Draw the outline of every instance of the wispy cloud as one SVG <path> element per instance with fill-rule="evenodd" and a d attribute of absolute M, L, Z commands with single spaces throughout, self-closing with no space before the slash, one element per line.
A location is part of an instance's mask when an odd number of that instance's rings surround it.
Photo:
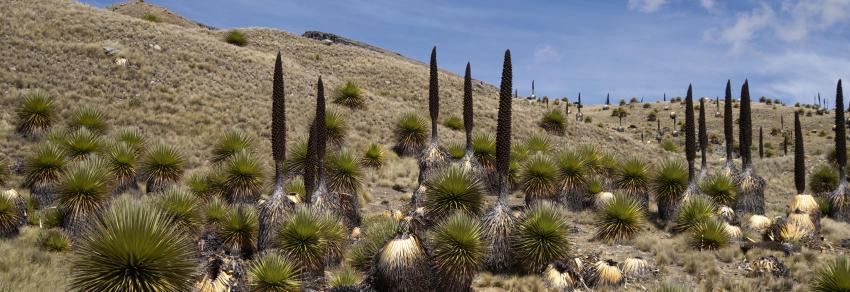
<path fill-rule="evenodd" d="M 772 8 L 766 4 L 762 4 L 748 13 L 743 13 L 738 15 L 737 19 L 733 25 L 721 31 L 720 30 L 719 40 L 731 45 L 731 52 L 737 54 L 741 53 L 748 49 L 748 43 L 762 30 L 771 26 L 775 18 L 775 14 Z"/>
<path fill-rule="evenodd" d="M 667 3 L 667 0 L 629 0 L 628 5 L 629 9 L 649 13 L 655 12 L 659 10 L 663 5 Z"/>
<path fill-rule="evenodd" d="M 700 0 L 700 5 L 707 10 L 711 11 L 712 10 L 715 8 L 716 4 L 715 0 Z"/>
<path fill-rule="evenodd" d="M 562 58 L 561 54 L 558 49 L 550 45 L 546 45 L 535 50 L 533 57 L 533 62 L 537 64 L 546 63 L 556 63 L 560 62 Z"/>

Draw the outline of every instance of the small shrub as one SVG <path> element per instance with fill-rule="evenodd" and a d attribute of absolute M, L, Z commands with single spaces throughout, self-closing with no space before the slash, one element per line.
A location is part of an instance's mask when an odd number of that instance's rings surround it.
<path fill-rule="evenodd" d="M 229 30 L 225 35 L 225 42 L 226 42 L 233 45 L 240 46 L 246 46 L 248 41 L 247 38 L 241 31 L 237 30 Z"/>
<path fill-rule="evenodd" d="M 546 152 L 550 150 L 551 141 L 548 136 L 536 134 L 533 134 L 527 138 L 526 143 L 526 147 L 529 151 L 534 152 Z"/>
<path fill-rule="evenodd" d="M 669 152 L 674 152 L 674 153 L 679 151 L 678 146 L 673 142 L 669 140 L 663 140 L 661 144 L 662 149 Z"/>
<path fill-rule="evenodd" d="M 142 15 L 142 19 L 148 21 L 156 23 L 162 22 L 158 16 L 148 13 L 146 13 Z"/>
<path fill-rule="evenodd" d="M 737 198 L 737 188 L 732 178 L 722 174 L 716 174 L 701 182 L 700 186 L 700 190 L 709 197 L 710 197 L 715 204 L 725 206 L 732 206 L 735 202 Z"/>
<path fill-rule="evenodd" d="M 701 250 L 716 250 L 725 247 L 729 242 L 729 235 L 721 221 L 714 219 L 708 219 L 694 226 L 691 230 L 689 235 L 688 244 L 693 248 Z"/>
<path fill-rule="evenodd" d="M 461 159 L 465 156 L 466 150 L 466 149 L 465 145 L 460 143 L 454 142 L 455 143 L 450 143 L 446 146 L 446 150 L 451 158 L 454 159 Z"/>
<path fill-rule="evenodd" d="M 377 169 L 381 168 L 384 164 L 385 158 L 385 152 L 382 146 L 375 143 L 371 143 L 364 152 L 362 160 L 364 166 Z"/>
<path fill-rule="evenodd" d="M 554 109 L 547 112 L 543 116 L 540 121 L 540 127 L 547 131 L 551 133 L 560 134 L 564 133 L 565 125 L 565 118 L 563 114 L 560 109 Z"/>
<path fill-rule="evenodd" d="M 691 198 L 686 202 L 683 205 L 680 209 L 676 219 L 676 224 L 674 228 L 677 232 L 685 232 L 713 217 L 715 209 L 713 203 L 700 197 Z"/>
<path fill-rule="evenodd" d="M 834 169 L 827 165 L 820 165 L 810 174 L 809 179 L 809 187 L 813 194 L 818 194 L 827 193 L 832 191 L 838 187 L 839 177 Z"/>
<path fill-rule="evenodd" d="M 444 122 L 444 124 L 447 128 L 458 131 L 464 130 L 464 126 L 463 121 L 462 119 L 456 116 L 449 116 Z"/>
<path fill-rule="evenodd" d="M 359 85 L 352 81 L 348 81 L 342 86 L 338 90 L 334 102 L 346 106 L 350 108 L 361 108 L 363 105 L 365 100 L 363 90 Z"/>
<path fill-rule="evenodd" d="M 43 250 L 51 252 L 63 252 L 69 250 L 71 246 L 71 241 L 69 236 L 65 232 L 60 229 L 49 229 L 51 230 L 46 230 L 41 233 L 38 239 L 38 243 Z"/>

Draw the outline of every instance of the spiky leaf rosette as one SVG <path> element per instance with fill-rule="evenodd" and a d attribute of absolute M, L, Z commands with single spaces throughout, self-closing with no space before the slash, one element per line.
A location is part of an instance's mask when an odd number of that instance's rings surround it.
<path fill-rule="evenodd" d="M 614 185 L 623 192 L 638 201 L 644 209 L 647 207 L 649 199 L 649 194 L 648 190 L 649 180 L 648 167 L 646 163 L 638 158 L 634 157 L 622 161 L 615 172 Z"/>
<path fill-rule="evenodd" d="M 447 144 L 445 148 L 446 148 L 447 153 L 451 159 L 456 160 L 463 159 L 466 154 L 465 146 L 463 144 L 455 142 L 452 142 Z"/>
<path fill-rule="evenodd" d="M 20 228 L 27 223 L 27 215 L 26 204 L 23 197 L 21 197 L 15 190 L 10 190 L 0 193 L 0 237 L 6 237 L 16 235 L 18 234 Z"/>
<path fill-rule="evenodd" d="M 589 171 L 581 155 L 574 151 L 565 151 L 557 154 L 555 158 L 557 163 L 559 186 L 561 194 L 561 202 L 573 209 L 578 210 L 583 208 L 586 198 L 585 191 L 588 180 Z"/>
<path fill-rule="evenodd" d="M 149 151 L 143 158 L 140 164 L 139 171 L 143 179 L 147 184 L 147 193 L 164 191 L 171 185 L 179 181 L 184 171 L 184 161 L 183 157 L 175 148 L 164 145 L 158 145 Z"/>
<path fill-rule="evenodd" d="M 699 137 L 699 146 L 701 153 L 700 178 L 704 178 L 707 173 L 708 168 L 707 159 L 708 138 L 706 122 L 705 104 L 705 100 L 701 98 L 700 101 L 700 105 L 698 123 Z"/>
<path fill-rule="evenodd" d="M 686 141 L 685 145 L 686 151 L 686 156 L 688 163 L 689 182 L 694 182 L 696 179 L 694 168 L 694 162 L 696 154 L 696 131 L 694 115 L 693 101 L 692 86 L 689 86 L 686 98 L 685 119 L 685 123 Z"/>
<path fill-rule="evenodd" d="M 526 196 L 525 199 L 526 205 L 530 205 L 534 202 L 540 200 L 546 200 L 557 201 L 558 177 L 559 172 L 557 167 L 547 156 L 539 155 L 535 155 L 527 161 L 521 171 L 519 179 L 521 187 Z"/>
<path fill-rule="evenodd" d="M 439 109 L 439 94 L 438 71 L 436 56 L 436 47 L 433 47 L 431 52 L 429 74 L 429 111 L 431 122 L 431 143 L 437 143 L 437 129 Z"/>
<path fill-rule="evenodd" d="M 496 165 L 496 139 L 492 135 L 487 133 L 481 132 L 474 135 L 472 143 L 472 148 L 475 158 L 481 163 L 483 167 L 488 168 L 495 169 Z"/>
<path fill-rule="evenodd" d="M 471 217 L 467 214 L 458 212 L 444 220 L 431 231 L 429 243 L 436 273 L 439 278 L 439 286 L 446 291 L 466 291 L 470 289 L 471 281 L 481 266 L 487 251 L 482 228 L 476 218 Z"/>
<path fill-rule="evenodd" d="M 98 135 L 102 135 L 106 133 L 109 127 L 106 122 L 107 118 L 104 113 L 94 108 L 88 107 L 84 107 L 73 113 L 69 119 L 68 124 L 68 128 L 75 130 L 82 128 L 86 128 Z"/>
<path fill-rule="evenodd" d="M 733 179 L 722 173 L 718 173 L 709 177 L 700 183 L 700 191 L 711 199 L 717 206 L 731 206 L 736 202 L 738 191 Z"/>
<path fill-rule="evenodd" d="M 506 204 L 500 204 L 496 203 L 484 215 L 482 219 L 482 224 L 488 245 L 488 253 L 484 263 L 485 269 L 494 273 L 505 273 L 509 271 L 514 263 L 514 257 L 511 252 L 512 235 L 517 226 L 517 221 Z"/>
<path fill-rule="evenodd" d="M 288 218 L 282 223 L 275 236 L 275 244 L 288 258 L 292 260 L 307 273 L 316 273 L 321 272 L 326 263 L 341 256 L 347 237 L 347 231 L 338 218 L 326 212 L 316 211 L 306 208 L 299 208 Z"/>
<path fill-rule="evenodd" d="M 115 138 L 116 142 L 127 144 L 129 146 L 137 153 L 142 153 L 146 149 L 147 143 L 146 138 L 140 130 L 136 129 L 123 129 Z"/>
<path fill-rule="evenodd" d="M 108 164 L 100 158 L 91 158 L 71 166 L 63 176 L 57 188 L 57 200 L 59 208 L 63 210 L 64 218 L 63 226 L 76 236 L 89 219 L 94 218 L 107 207 L 112 192 L 113 178 L 110 172 Z"/>
<path fill-rule="evenodd" d="M 734 136 L 733 129 L 733 107 L 732 102 L 731 81 L 727 79 L 724 102 L 724 135 L 725 141 L 726 159 L 726 163 L 725 167 L 731 172 L 733 167 L 732 163 L 733 143 Z"/>
<path fill-rule="evenodd" d="M 729 244 L 730 239 L 723 222 L 712 218 L 695 225 L 689 232 L 688 239 L 688 244 L 693 248 L 701 250 L 716 250 L 724 247 Z"/>
<path fill-rule="evenodd" d="M 550 133 L 558 135 L 562 135 L 565 130 L 566 118 L 559 109 L 552 109 L 544 114 L 539 123 L 540 127 Z"/>
<path fill-rule="evenodd" d="M 470 63 L 467 63 L 465 71 L 463 89 L 464 87 L 463 112 L 463 123 L 465 132 L 466 144 L 466 152 L 472 152 L 472 137 L 474 125 L 474 114 L 472 90 L 471 68 Z"/>
<path fill-rule="evenodd" d="M 850 291 L 850 259 L 846 256 L 841 256 L 824 265 L 815 272 L 811 287 L 813 291 L 821 292 Z"/>
<path fill-rule="evenodd" d="M 525 148 L 530 152 L 546 152 L 550 150 L 551 146 L 551 139 L 547 135 L 536 133 L 531 135 L 526 139 Z"/>
<path fill-rule="evenodd" d="M 364 166 L 376 169 L 380 169 L 384 165 L 386 157 L 384 148 L 380 145 L 375 143 L 371 143 L 366 149 L 363 153 L 362 162 Z"/>
<path fill-rule="evenodd" d="M 525 270 L 536 273 L 542 272 L 546 265 L 554 260 L 565 258 L 570 250 L 570 242 L 567 221 L 561 208 L 550 202 L 541 201 L 530 208 L 524 219 L 520 220 L 511 236 L 512 252 Z"/>
<path fill-rule="evenodd" d="M 511 132 L 511 123 L 512 101 L 511 97 L 512 81 L 512 67 L 510 50 L 505 50 L 502 77 L 500 86 L 499 105 L 497 121 L 496 158 L 496 167 L 499 179 L 500 190 L 499 195 L 500 202 L 506 201 L 508 193 L 508 184 L 507 179 L 509 175 L 510 162 Z"/>
<path fill-rule="evenodd" d="M 363 89 L 354 81 L 346 81 L 346 83 L 338 88 L 336 94 L 334 101 L 335 103 L 354 109 L 362 108 L 365 100 Z"/>
<path fill-rule="evenodd" d="M 419 116 L 411 113 L 412 114 L 405 114 L 397 123 L 394 131 L 397 141 L 397 148 L 399 153 L 406 155 L 413 155 L 418 153 L 423 149 L 426 144 L 427 134 L 426 121 Z"/>
<path fill-rule="evenodd" d="M 295 147 L 291 148 L 288 154 L 283 163 L 283 168 L 285 173 L 291 176 L 295 176 L 304 174 L 305 169 L 305 165 L 308 159 L 308 153 L 309 141 L 305 140 L 296 144 Z"/>
<path fill-rule="evenodd" d="M 325 125 L 327 133 L 327 142 L 335 146 L 340 146 L 344 143 L 345 137 L 348 131 L 348 125 L 343 115 L 336 111 L 328 111 L 325 116 Z"/>
<path fill-rule="evenodd" d="M 586 167 L 591 173 L 607 177 L 614 168 L 615 168 L 616 162 L 610 154 L 600 149 L 594 145 L 588 144 L 582 144 L 577 150 L 579 154 L 584 162 Z"/>
<path fill-rule="evenodd" d="M 63 252 L 68 250 L 71 246 L 71 239 L 69 235 L 62 230 L 57 228 L 58 229 L 51 229 L 45 230 L 39 235 L 38 239 L 38 243 L 42 250 L 53 252 Z"/>
<path fill-rule="evenodd" d="M 465 171 L 456 165 L 448 168 L 433 178 L 426 182 L 427 187 L 426 196 L 423 204 L 426 214 L 433 222 L 437 222 L 457 211 L 461 211 L 470 215 L 479 216 L 483 207 L 483 199 L 484 191 L 475 175 Z"/>
<path fill-rule="evenodd" d="M 710 201 L 702 197 L 698 197 L 690 199 L 683 204 L 679 210 L 675 222 L 674 230 L 678 232 L 685 232 L 690 230 L 699 224 L 711 219 L 715 213 L 716 206 Z"/>
<path fill-rule="evenodd" d="M 17 132 L 23 136 L 28 137 L 41 134 L 46 133 L 53 124 L 56 115 L 53 100 L 44 93 L 40 92 L 34 92 L 26 96 L 16 110 L 18 120 L 16 128 Z"/>
<path fill-rule="evenodd" d="M 398 223 L 394 218 L 383 216 L 377 216 L 365 219 L 361 228 L 362 232 L 359 240 L 352 245 L 348 249 L 345 256 L 346 262 L 356 269 L 361 272 L 368 272 L 372 269 L 374 256 L 386 242 L 395 236 L 397 231 Z"/>
<path fill-rule="evenodd" d="M 237 130 L 231 130 L 224 134 L 213 147 L 211 155 L 210 161 L 214 163 L 221 163 L 226 161 L 240 152 L 244 151 L 248 151 L 253 147 L 254 141 L 247 133 Z"/>
<path fill-rule="evenodd" d="M 658 203 L 659 217 L 663 220 L 670 220 L 678 207 L 685 191 L 688 187 L 688 173 L 685 167 L 680 163 L 673 161 L 666 161 L 659 166 L 655 174 L 651 179 L 650 184 L 650 190 L 654 195 Z"/>
<path fill-rule="evenodd" d="M 737 213 L 745 213 L 764 214 L 764 190 L 766 183 L 765 179 L 753 173 L 752 168 L 744 170 L 736 179 L 735 183 L 738 187 L 738 197 L 735 208 Z"/>
<path fill-rule="evenodd" d="M 69 134 L 65 138 L 62 142 L 62 144 L 69 156 L 74 159 L 84 159 L 90 155 L 99 152 L 102 148 L 102 140 L 98 135 L 86 128 L 80 128 Z"/>
<path fill-rule="evenodd" d="M 227 218 L 229 209 L 229 205 L 221 199 L 217 198 L 213 198 L 208 202 L 202 211 L 203 212 L 204 220 L 206 224 L 219 224 L 223 222 Z"/>
<path fill-rule="evenodd" d="M 49 143 L 40 146 L 36 149 L 34 154 L 27 159 L 25 167 L 25 174 L 24 185 L 30 188 L 38 203 L 41 208 L 48 206 L 53 200 L 53 194 L 55 186 L 61 179 L 66 163 L 66 154 L 63 148 L 53 143 Z"/>
<path fill-rule="evenodd" d="M 223 193 L 224 177 L 221 172 L 194 172 L 188 177 L 185 183 L 191 192 L 200 200 L 205 202 L 217 197 L 222 197 Z"/>
<path fill-rule="evenodd" d="M 596 220 L 597 230 L 595 236 L 604 240 L 617 242 L 625 240 L 630 240 L 639 233 L 645 220 L 644 217 L 644 210 L 640 202 L 630 195 L 624 194 L 616 194 L 612 200 L 603 205 L 602 209 L 597 213 Z"/>
<path fill-rule="evenodd" d="M 804 142 L 802 134 L 800 118 L 799 117 L 799 112 L 795 111 L 794 132 L 794 145 L 795 149 L 794 164 L 794 175 L 797 194 L 803 194 L 805 191 L 805 174 L 806 170 L 805 165 L 805 157 Z"/>
<path fill-rule="evenodd" d="M 339 192 L 351 194 L 356 194 L 360 188 L 364 178 L 364 174 L 361 167 L 360 162 L 353 154 L 347 151 L 340 151 L 329 156 L 327 162 L 327 181 L 329 190 L 333 192 Z"/>
<path fill-rule="evenodd" d="M 433 273 L 426 250 L 421 241 L 417 236 L 411 234 L 403 233 L 386 242 L 382 249 L 375 256 L 375 265 L 372 276 L 372 287 L 378 291 L 398 292 L 417 291 L 433 291 L 434 284 L 432 277 Z"/>
<path fill-rule="evenodd" d="M 253 155 L 248 152 L 243 151 L 236 154 L 228 159 L 223 169 L 224 182 L 222 186 L 226 196 L 231 203 L 254 203 L 259 196 L 263 186 L 263 170 L 261 165 Z"/>
<path fill-rule="evenodd" d="M 170 218 L 171 222 L 185 231 L 190 233 L 194 232 L 201 222 L 201 205 L 193 194 L 185 189 L 174 187 L 164 192 L 156 201 L 156 205 L 166 216 Z"/>
<path fill-rule="evenodd" d="M 238 205 L 228 210 L 217 231 L 217 235 L 223 245 L 229 248 L 231 254 L 249 257 L 256 251 L 256 247 L 259 225 L 257 213 L 254 208 L 248 205 Z"/>
<path fill-rule="evenodd" d="M 248 273 L 248 290 L 254 292 L 295 292 L 302 291 L 302 282 L 300 279 L 301 275 L 297 266 L 293 263 L 279 254 L 275 253 L 265 253 L 255 259 L 249 264 Z"/>
<path fill-rule="evenodd" d="M 187 291 L 191 289 L 197 262 L 193 242 L 178 229 L 174 229 L 167 216 L 155 208 L 129 200 L 119 200 L 93 223 L 75 247 L 75 257 L 72 262 L 70 287 L 74 290 L 87 291 Z"/>
<path fill-rule="evenodd" d="M 137 176 L 137 163 L 136 159 L 137 153 L 133 147 L 125 143 L 122 143 L 111 146 L 107 154 L 106 158 L 110 171 L 115 179 L 116 186 L 114 192 L 115 194 L 119 194 L 130 189 L 138 189 L 136 178 Z"/>

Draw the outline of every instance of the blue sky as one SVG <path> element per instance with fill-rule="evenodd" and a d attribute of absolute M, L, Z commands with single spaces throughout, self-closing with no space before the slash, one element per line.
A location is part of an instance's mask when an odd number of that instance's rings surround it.
<path fill-rule="evenodd" d="M 533 1 L 470 0 L 466 1 L 348 0 L 311 1 L 247 0 L 147 0 L 191 19 L 220 28 L 245 27 L 273 27 L 296 33 L 311 30 L 331 32 L 382 47 L 425 62 L 432 46 L 437 45 L 439 67 L 461 74 L 467 61 L 471 62 L 474 78 L 498 85 L 504 49 L 511 49 L 514 69 L 514 85 L 522 95 L 530 94 L 531 81 L 536 80 L 536 96 L 573 97 L 580 91 L 584 100 L 600 103 L 610 91 L 613 101 L 634 96 L 648 100 L 660 99 L 663 93 L 672 96 L 684 95 L 689 83 L 693 83 L 696 96 L 722 96 L 726 79 L 732 79 L 734 92 L 738 92 L 744 79 L 749 78 L 752 95 L 780 98 L 787 102 L 810 102 L 819 91 L 825 98 L 834 99 L 836 79 L 850 77 L 850 0 L 581 0 Z M 103 7 L 115 2 L 110 0 L 84 0 L 83 2 Z"/>

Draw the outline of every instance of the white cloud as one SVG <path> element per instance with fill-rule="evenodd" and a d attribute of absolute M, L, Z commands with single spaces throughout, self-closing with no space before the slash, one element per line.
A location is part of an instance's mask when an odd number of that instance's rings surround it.
<path fill-rule="evenodd" d="M 700 2 L 701 6 L 707 10 L 713 10 L 716 4 L 715 0 L 700 0 Z"/>
<path fill-rule="evenodd" d="M 542 47 L 535 50 L 533 57 L 534 63 L 540 64 L 541 63 L 556 63 L 561 61 L 562 57 L 558 49 L 549 45 L 547 45 Z"/>
<path fill-rule="evenodd" d="M 775 14 L 772 8 L 764 3 L 749 13 L 740 14 L 733 25 L 723 30 L 719 34 L 719 40 L 731 45 L 731 50 L 733 54 L 741 53 L 748 49 L 747 43 L 754 38 L 759 31 L 772 25 L 775 18 Z"/>
<path fill-rule="evenodd" d="M 787 23 L 779 23 L 776 28 L 776 33 L 779 38 L 785 41 L 794 42 L 805 40 L 811 32 L 822 31 L 836 24 L 849 21 L 850 19 L 845 16 L 850 13 L 850 1 L 846 0 L 807 0 L 791 1 L 787 0 L 782 3 L 782 10 L 788 14 Z"/>
<path fill-rule="evenodd" d="M 650 13 L 654 12 L 660 9 L 663 5 L 667 3 L 667 0 L 628 0 L 628 5 L 629 9 L 643 12 Z"/>
<path fill-rule="evenodd" d="M 842 74 L 846 74 L 846 68 L 850 68 L 850 59 L 844 57 L 830 56 L 809 52 L 786 52 L 775 54 L 766 54 L 761 57 L 761 66 L 757 67 L 757 72 L 771 80 L 760 86 L 769 96 L 789 98 L 801 102 L 810 102 L 812 97 L 820 91 L 825 98 L 834 98 L 834 91 L 837 80 L 843 77 Z"/>

